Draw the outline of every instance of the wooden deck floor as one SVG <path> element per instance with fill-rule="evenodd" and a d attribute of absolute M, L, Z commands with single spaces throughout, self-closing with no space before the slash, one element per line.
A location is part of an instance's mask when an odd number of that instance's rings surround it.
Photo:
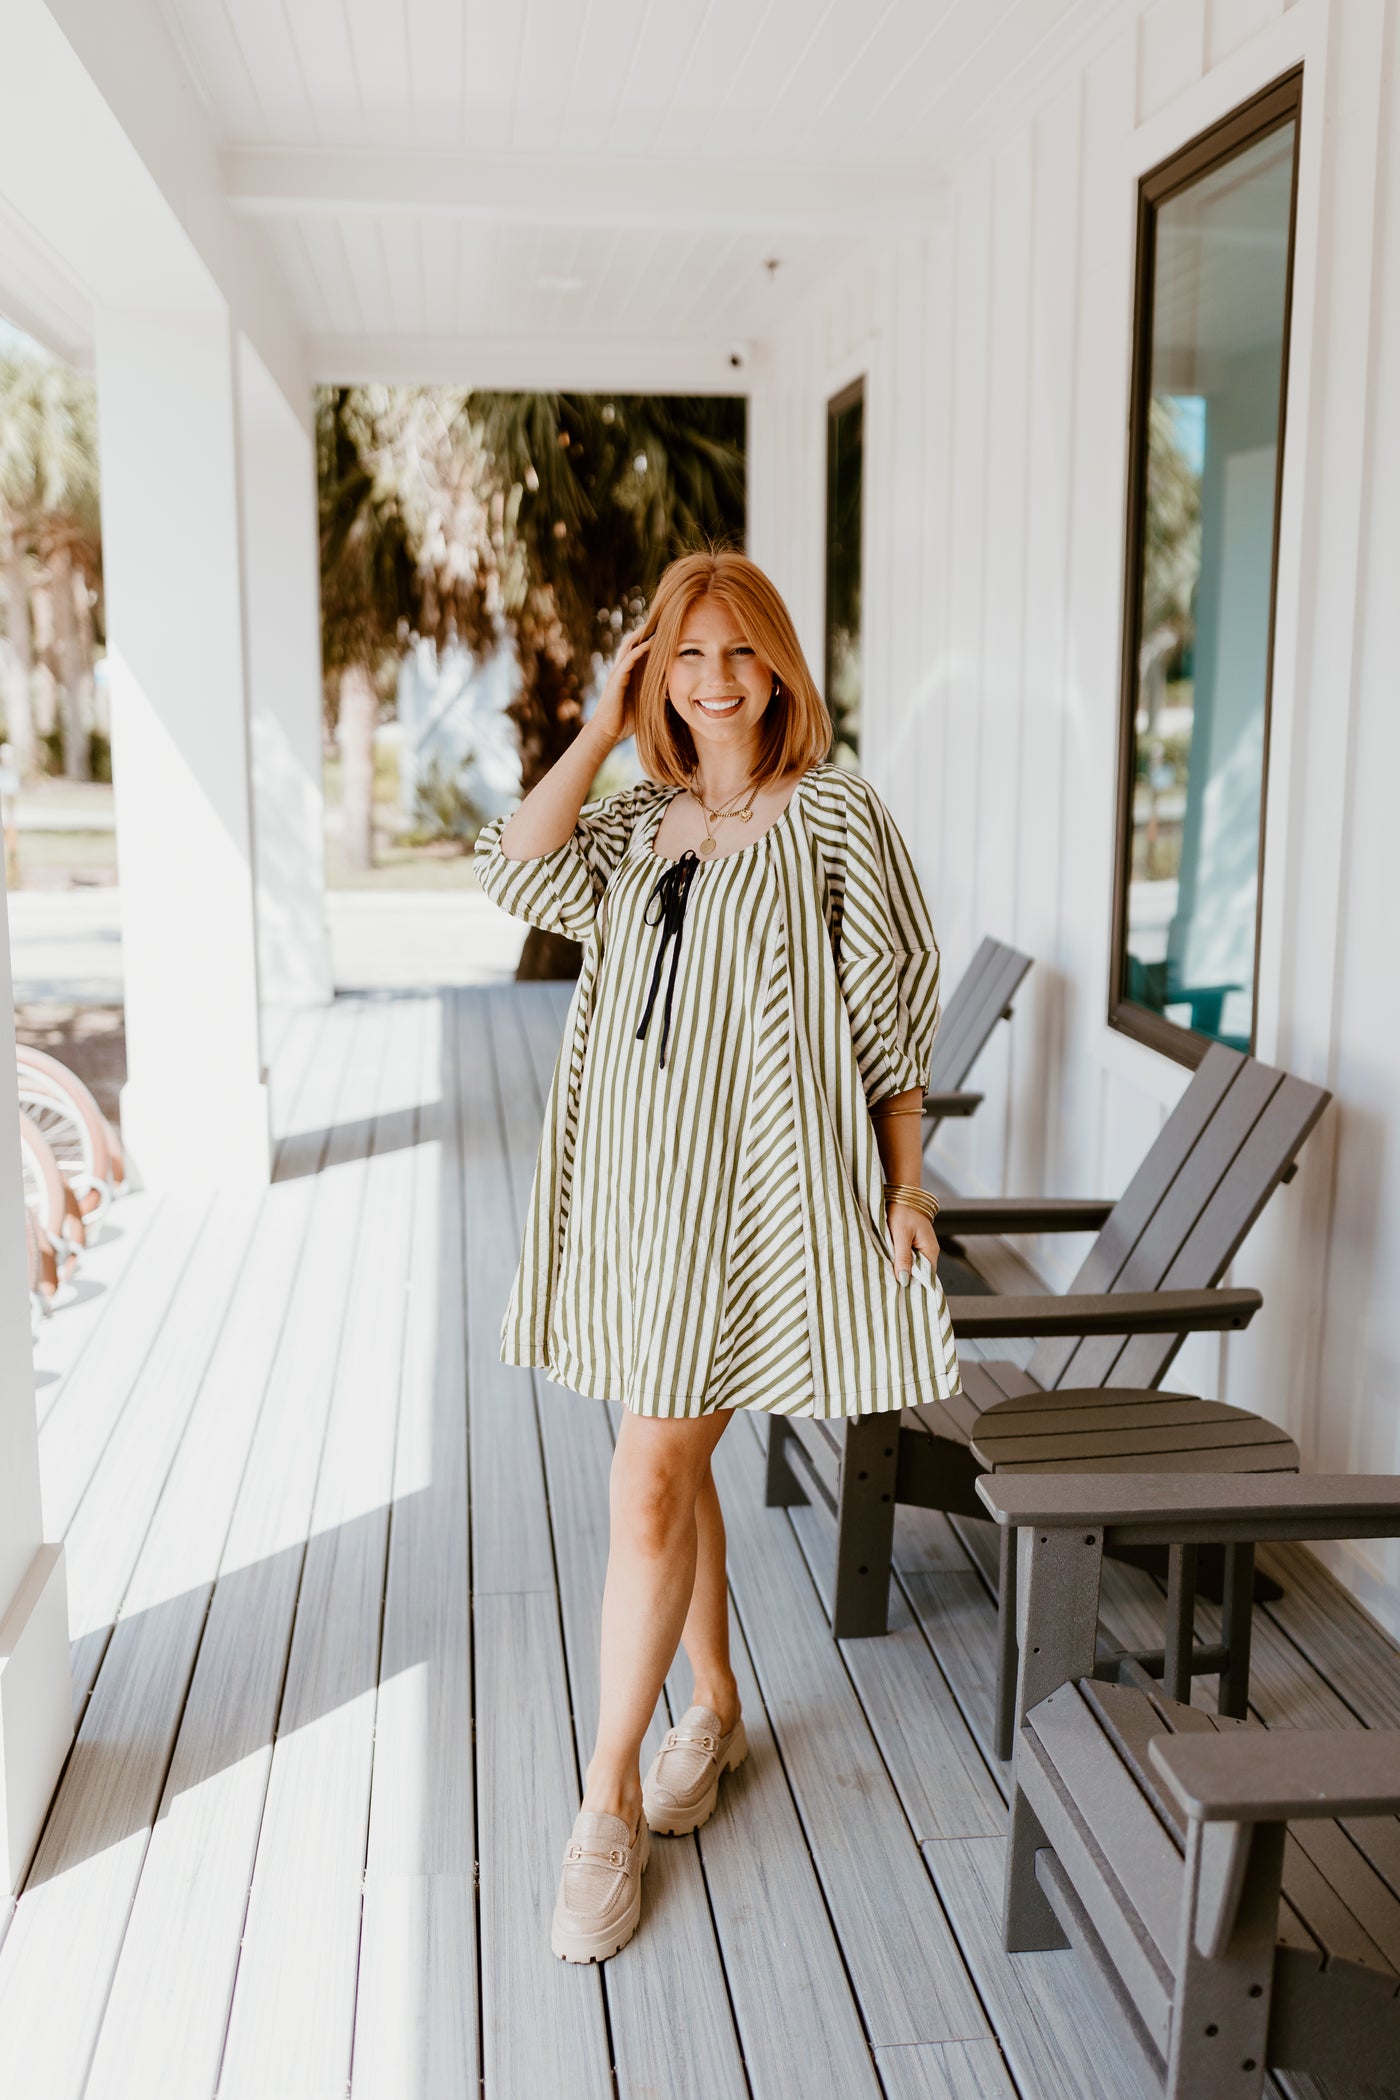
<path fill-rule="evenodd" d="M 757 1425 L 738 1418 L 716 1459 L 730 1531 L 736 1647 L 753 1753 L 699 1837 L 654 1845 L 640 1934 L 604 1968 L 568 1968 L 549 1957 L 545 1924 L 593 1722 L 612 1412 L 498 1361 L 498 1330 L 569 986 L 348 998 L 289 1027 L 275 1061 L 278 1179 L 263 1201 L 133 1196 L 84 1270 L 84 1298 L 50 1322 L 37 1358 L 47 1531 L 67 1538 L 77 1741 L 22 1896 L 0 1923 L 0 2093 L 36 2100 L 310 2100 L 339 2095 L 502 2100 L 1139 2100 L 1068 1954 L 1006 1958 L 997 1936 L 1004 1778 L 988 1755 L 994 1610 L 979 1564 L 987 1542 L 926 1513 L 900 1512 L 894 1630 L 886 1640 L 832 1644 L 822 1597 L 832 1543 L 823 1513 L 764 1509 Z M 1396 1654 L 1312 1560 L 1279 1560 L 1288 1591 L 1256 1636 L 1257 1707 L 1268 1722 L 1400 1722 Z M 1122 1635 L 1149 1615 L 1151 1585 L 1114 1570 L 1108 1609 Z M 675 1714 L 689 1693 L 683 1664 L 666 1697 Z"/>

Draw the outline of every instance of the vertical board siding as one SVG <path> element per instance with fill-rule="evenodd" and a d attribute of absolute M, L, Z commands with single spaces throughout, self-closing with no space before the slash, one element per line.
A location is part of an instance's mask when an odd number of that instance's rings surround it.
<path fill-rule="evenodd" d="M 1106 1028 L 1114 850 L 1124 509 L 1137 175 L 1303 57 L 1305 79 L 1260 987 L 1260 1055 L 1333 1087 L 1339 1100 L 1245 1246 L 1233 1278 L 1264 1290 L 1267 1311 L 1247 1334 L 1189 1342 L 1172 1379 L 1283 1421 L 1316 1465 L 1379 1469 L 1399 1463 L 1400 1183 L 1387 1169 L 1399 1137 L 1400 1017 L 1388 904 L 1397 733 L 1389 670 L 1400 651 L 1393 577 L 1400 554 L 1400 418 L 1383 380 L 1400 358 L 1400 18 L 1377 0 L 1157 0 L 1113 15 L 956 164 L 944 206 L 922 239 L 895 238 L 808 288 L 775 340 L 755 550 L 788 592 L 805 641 L 821 657 L 824 398 L 832 372 L 867 357 L 866 770 L 891 803 L 926 883 L 951 985 L 987 932 L 1015 942 L 1036 958 L 1010 1029 L 999 1031 L 975 1075 L 984 1110 L 939 1135 L 938 1166 L 967 1193 L 1117 1194 L 1127 1182 L 1187 1075 Z M 1392 1623 L 1400 1623 L 1400 1556 L 1341 1554 L 1339 1570 Z M 1063 1284 L 1077 1263 L 1079 1242 L 1041 1240 L 1022 1249 L 1050 1283 Z"/>
<path fill-rule="evenodd" d="M 1138 27 L 1137 114 L 1141 123 L 1199 81 L 1205 67 L 1206 17 L 1209 0 L 1158 0 L 1142 15 Z"/>

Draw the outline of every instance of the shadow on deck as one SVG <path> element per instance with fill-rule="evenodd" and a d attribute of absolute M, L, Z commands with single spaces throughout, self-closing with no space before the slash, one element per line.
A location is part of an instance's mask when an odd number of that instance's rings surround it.
<path fill-rule="evenodd" d="M 994 1634 L 986 1528 L 901 1510 L 889 1638 L 832 1644 L 823 1592 L 833 1544 L 824 1510 L 765 1510 L 758 1423 L 738 1417 L 715 1460 L 729 1528 L 737 1662 L 753 1752 L 703 1833 L 653 1845 L 640 1934 L 604 1968 L 566 1968 L 548 1954 L 547 1917 L 594 1719 L 613 1410 L 498 1362 L 498 1338 L 568 985 L 348 998 L 289 1027 L 274 1067 L 278 1176 L 264 1199 L 132 1196 L 87 1271 L 96 1289 L 51 1321 L 38 1349 L 46 1531 L 67 1540 L 78 1739 L 22 1896 L 0 1927 L 0 2090 L 41 2100 L 359 2095 L 505 2100 L 974 2100 L 1137 2100 L 1137 2090 L 1069 1955 L 1003 1956 L 998 1927 L 1004 1775 L 989 1755 Z M 1276 1724 L 1400 1721 L 1393 1650 L 1308 1554 L 1269 1555 L 1286 1593 L 1257 1623 L 1254 1683 L 1259 1716 Z M 1148 1579 L 1112 1566 L 1105 1602 L 1111 1632 L 1138 1640 L 1158 1598 Z M 683 1660 L 653 1723 L 653 1741 L 689 1698 Z"/>

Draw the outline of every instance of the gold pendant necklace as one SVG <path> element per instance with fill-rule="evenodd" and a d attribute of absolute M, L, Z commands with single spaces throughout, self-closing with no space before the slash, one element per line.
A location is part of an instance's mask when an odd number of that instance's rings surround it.
<path fill-rule="evenodd" d="M 746 822 L 751 815 L 758 789 L 756 784 L 749 792 L 749 799 L 745 805 L 713 809 L 708 808 L 694 783 L 693 775 L 689 791 L 702 809 L 706 820 L 706 832 L 696 851 L 701 858 L 707 858 L 714 854 L 718 843 L 709 830 L 710 824 L 728 817 L 737 817 Z"/>

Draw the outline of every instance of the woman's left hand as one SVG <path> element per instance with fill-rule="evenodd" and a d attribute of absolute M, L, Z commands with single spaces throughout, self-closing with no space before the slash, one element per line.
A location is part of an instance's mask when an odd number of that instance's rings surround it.
<path fill-rule="evenodd" d="M 939 1255 L 939 1245 L 932 1221 L 918 1207 L 895 1200 L 887 1204 L 887 1219 L 894 1246 L 894 1265 L 897 1278 L 901 1285 L 908 1285 L 911 1279 L 912 1259 L 915 1254 L 922 1254 L 928 1259 L 931 1271 L 936 1273 Z"/>

